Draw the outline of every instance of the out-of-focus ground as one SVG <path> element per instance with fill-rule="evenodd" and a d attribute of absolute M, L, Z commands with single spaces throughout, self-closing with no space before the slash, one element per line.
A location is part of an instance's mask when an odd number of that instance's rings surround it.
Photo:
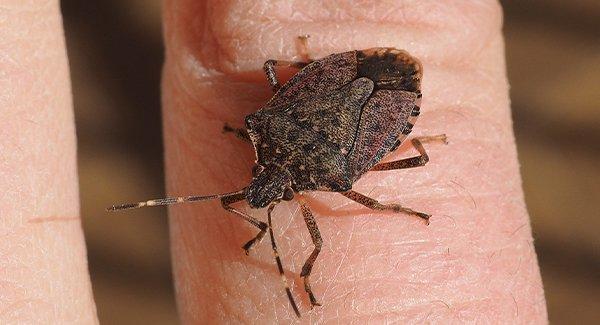
<path fill-rule="evenodd" d="M 165 324 L 178 322 L 171 283 L 166 210 L 160 208 L 134 211 L 124 214 L 105 214 L 104 208 L 115 201 L 162 196 L 163 183 L 159 85 L 162 56 L 159 0 L 63 0 L 63 10 L 72 75 L 78 138 L 82 212 L 89 253 L 89 262 L 100 321 L 105 324 Z M 516 132 L 528 207 L 531 215 L 548 303 L 550 321 L 555 324 L 589 324 L 600 322 L 600 162 L 600 2 L 593 0 L 504 1 L 507 60 Z"/>

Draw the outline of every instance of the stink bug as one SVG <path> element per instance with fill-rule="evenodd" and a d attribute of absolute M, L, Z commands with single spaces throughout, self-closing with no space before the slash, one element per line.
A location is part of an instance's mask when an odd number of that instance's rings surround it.
<path fill-rule="evenodd" d="M 248 222 L 259 229 L 259 233 L 242 247 L 246 253 L 269 232 L 277 266 L 284 280 L 282 263 L 279 257 L 271 223 L 271 214 L 278 202 L 292 200 L 295 194 L 310 191 L 323 191 L 338 192 L 348 198 L 373 210 L 387 210 L 416 216 L 428 222 L 430 215 L 396 204 L 385 204 L 352 190 L 352 184 L 368 171 L 382 171 L 424 166 L 429 159 L 422 143 L 430 141 L 446 141 L 445 135 L 415 138 L 411 143 L 421 155 L 390 162 L 379 163 L 384 156 L 398 147 L 411 131 L 420 111 L 422 67 L 418 60 L 404 51 L 391 48 L 372 48 L 332 54 L 321 59 L 302 62 L 267 60 L 264 65 L 266 76 L 275 93 L 262 109 L 247 116 L 245 129 L 235 128 L 225 125 L 224 131 L 233 133 L 252 144 L 257 157 L 252 180 L 248 186 L 238 191 L 223 194 L 166 198 L 113 206 L 107 209 L 112 211 L 179 203 L 220 199 L 223 208 Z M 301 276 L 312 307 L 320 305 L 311 290 L 310 276 L 313 265 L 322 247 L 322 239 L 314 217 L 307 203 L 299 196 L 298 202 L 315 248 L 302 267 Z M 234 208 L 230 205 L 244 200 L 253 208 L 267 208 L 267 223 Z M 301 69 L 288 81 L 280 86 L 275 69 L 276 65 Z M 289 288 L 285 283 L 286 292 L 296 316 L 301 316 Z"/>

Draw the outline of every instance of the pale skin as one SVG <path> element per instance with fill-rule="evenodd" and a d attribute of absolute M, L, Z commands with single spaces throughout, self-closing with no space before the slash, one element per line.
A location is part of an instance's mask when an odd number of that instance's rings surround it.
<path fill-rule="evenodd" d="M 385 203 L 398 203 L 432 214 L 429 226 L 414 216 L 370 211 L 336 193 L 308 193 L 303 197 L 312 208 L 323 237 L 323 249 L 311 273 L 311 285 L 322 307 L 311 308 L 298 275 L 313 246 L 295 201 L 282 203 L 273 210 L 274 231 L 287 277 L 302 313 L 302 322 L 341 322 L 462 323 L 466 322 L 547 323 L 543 289 L 523 198 L 510 116 L 507 81 L 505 74 L 500 6 L 492 1 L 398 1 L 370 6 L 344 1 L 326 7 L 300 0 L 294 6 L 268 1 L 220 1 L 166 0 L 164 6 L 166 61 L 163 78 L 163 107 L 168 191 L 169 195 L 208 194 L 233 191 L 248 185 L 254 155 L 248 144 L 221 132 L 224 123 L 241 126 L 245 115 L 259 108 L 272 93 L 260 67 L 267 59 L 300 60 L 295 36 L 310 33 L 309 50 L 313 58 L 336 52 L 382 46 L 402 48 L 421 60 L 424 67 L 422 111 L 410 137 L 446 133 L 451 144 L 426 144 L 430 160 L 426 166 L 408 170 L 369 172 L 353 188 Z M 97 323 L 86 263 L 85 247 L 79 219 L 74 130 L 67 63 L 57 1 L 4 1 L 0 3 L 6 20 L 0 20 L 0 134 L 2 204 L 0 208 L 0 323 L 20 322 L 61 323 Z M 183 324 L 226 322 L 264 323 L 296 321 L 273 260 L 267 237 L 246 256 L 240 246 L 256 234 L 254 228 L 221 209 L 219 201 L 174 206 L 170 210 L 172 248 L 177 302 Z M 408 142 L 388 157 L 386 161 L 417 155 Z M 266 221 L 265 210 L 245 210 Z"/>

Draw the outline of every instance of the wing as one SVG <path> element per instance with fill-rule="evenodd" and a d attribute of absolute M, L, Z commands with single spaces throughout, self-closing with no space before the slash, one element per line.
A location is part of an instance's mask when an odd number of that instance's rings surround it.
<path fill-rule="evenodd" d="M 371 48 L 369 49 L 332 54 L 309 64 L 297 73 L 277 91 L 263 109 L 267 109 L 286 104 L 297 99 L 312 97 L 317 97 L 337 89 L 355 79 L 362 77 L 366 77 L 374 81 L 376 89 L 404 90 L 413 92 L 420 89 L 420 81 L 423 72 L 420 62 L 405 51 L 392 48 Z"/>
<path fill-rule="evenodd" d="M 395 143 L 397 138 L 401 135 L 408 123 L 409 118 L 417 99 L 417 93 L 397 90 L 377 90 L 369 100 L 363 109 L 360 119 L 359 126 L 353 147 L 348 159 L 348 163 L 353 175 L 353 181 L 357 180 L 363 174 L 382 159 L 384 155 L 388 153 Z"/>
<path fill-rule="evenodd" d="M 308 136 L 321 143 L 330 147 L 345 156 L 350 152 L 358 125 L 362 107 L 373 91 L 373 82 L 366 78 L 360 78 L 344 86 L 320 97 L 308 98 L 267 110 L 260 110 L 247 116 L 246 120 L 249 133 L 255 145 L 259 161 L 266 161 L 270 159 L 269 152 L 276 149 L 280 152 L 285 152 L 289 154 L 306 151 L 302 136 Z M 265 147 L 269 147 L 268 151 Z"/>
<path fill-rule="evenodd" d="M 323 94 L 326 94 L 347 84 L 356 78 L 357 74 L 357 66 L 356 51 L 337 53 L 315 61 L 305 67 L 297 73 L 277 91 L 271 99 L 266 105 L 264 109 L 268 109 L 274 107 L 287 104 L 298 99 L 313 97 L 318 97 Z"/>
<path fill-rule="evenodd" d="M 348 85 L 317 98 L 308 99 L 291 108 L 291 116 L 303 130 L 318 134 L 320 139 L 328 143 L 336 150 L 340 152 L 345 156 L 350 152 L 353 144 L 361 113 L 363 106 L 371 94 L 373 90 L 374 85 L 372 81 L 366 78 L 358 78 Z"/>
<path fill-rule="evenodd" d="M 363 106 L 373 91 L 373 82 L 366 78 L 359 78 L 344 86 L 320 97 L 308 98 L 287 105 L 259 111 L 250 115 L 246 119 L 249 133 L 255 147 L 258 161 L 262 164 L 275 164 L 289 169 L 296 179 L 302 184 L 298 189 L 324 189 L 339 190 L 351 186 L 352 178 L 346 161 L 354 142 Z"/>

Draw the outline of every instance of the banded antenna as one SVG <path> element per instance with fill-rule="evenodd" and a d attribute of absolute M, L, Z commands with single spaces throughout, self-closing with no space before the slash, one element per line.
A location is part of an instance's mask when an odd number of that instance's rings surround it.
<path fill-rule="evenodd" d="M 111 212 L 124 210 L 135 209 L 145 207 L 158 206 L 171 205 L 175 204 L 184 203 L 204 201 L 222 198 L 241 194 L 245 192 L 246 188 L 235 192 L 219 194 L 210 195 L 204 196 L 193 196 L 171 197 L 165 198 L 155 199 L 133 203 L 127 203 L 111 206 L 105 210 Z"/>

